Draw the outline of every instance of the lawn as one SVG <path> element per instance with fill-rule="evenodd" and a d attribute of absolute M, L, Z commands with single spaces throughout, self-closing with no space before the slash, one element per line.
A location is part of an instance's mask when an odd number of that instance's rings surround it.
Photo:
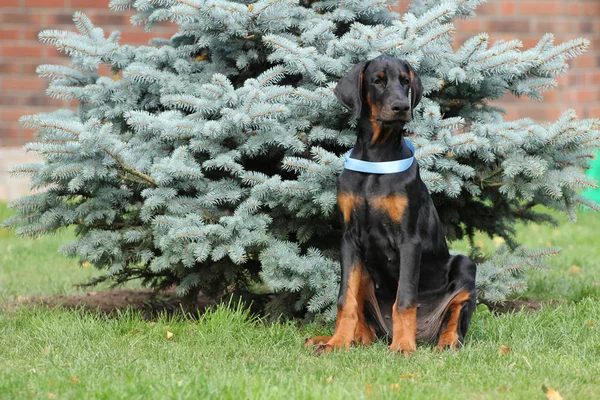
<path fill-rule="evenodd" d="M 384 343 L 318 357 L 302 347 L 303 338 L 328 330 L 314 325 L 300 327 L 294 322 L 268 324 L 251 316 L 239 305 L 223 306 L 205 314 L 198 320 L 164 317 L 148 321 L 135 312 L 124 311 L 117 317 L 108 317 L 102 314 L 36 306 L 11 306 L 19 296 L 70 294 L 80 291 L 72 284 L 84 281 L 96 273 L 56 254 L 56 247 L 73 237 L 70 232 L 32 241 L 17 238 L 11 233 L 0 230 L 0 305 L 6 312 L 0 311 L 0 398 L 12 399 L 31 398 L 89 399 L 104 398 L 150 399 L 177 398 L 253 399 L 392 398 L 440 399 L 470 398 L 545 399 L 544 387 L 557 390 L 564 399 L 600 399 L 600 248 L 597 233 L 600 226 L 600 216 L 582 212 L 576 225 L 561 218 L 561 228 L 541 226 L 519 227 L 519 239 L 531 247 L 549 245 L 563 247 L 562 255 L 551 260 L 552 270 L 528 273 L 528 290 L 521 298 L 552 301 L 539 311 L 494 315 L 481 305 L 474 316 L 466 344 L 460 352 L 437 352 L 422 346 L 414 356 L 407 358 L 388 353 Z M 499 244 L 498 240 L 478 238 L 479 244 L 489 251 Z M 0 221 L 8 215 L 7 210 L 0 205 Z"/>

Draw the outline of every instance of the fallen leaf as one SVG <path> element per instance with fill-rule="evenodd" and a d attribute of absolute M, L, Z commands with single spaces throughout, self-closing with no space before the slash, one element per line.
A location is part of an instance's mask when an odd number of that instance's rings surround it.
<path fill-rule="evenodd" d="M 57 399 L 58 397 L 58 395 L 54 393 L 48 392 L 48 394 L 47 395 L 49 399 Z"/>
<path fill-rule="evenodd" d="M 329 383 L 333 381 L 333 376 L 329 376 L 329 377 L 325 380 Z"/>
<path fill-rule="evenodd" d="M 80 381 L 77 377 L 73 376 L 72 375 L 71 380 L 74 384 L 79 384 L 80 382 Z"/>
<path fill-rule="evenodd" d="M 81 265 L 82 268 L 89 268 L 91 265 L 92 264 L 88 261 L 84 262 Z"/>
<path fill-rule="evenodd" d="M 504 391 L 503 392 L 508 390 L 509 389 L 505 386 L 502 386 L 498 387 L 499 392 L 500 391 Z"/>
<path fill-rule="evenodd" d="M 390 389 L 395 392 L 399 392 L 400 390 L 400 385 L 396 383 L 392 383 L 391 385 L 390 383 Z"/>
<path fill-rule="evenodd" d="M 167 339 L 171 339 L 173 337 L 173 333 L 169 331 L 167 331 L 166 336 Z"/>
<path fill-rule="evenodd" d="M 504 345 L 501 345 L 498 350 L 498 354 L 501 356 L 503 356 L 509 354 L 511 351 L 512 353 L 512 348 L 508 347 Z"/>
<path fill-rule="evenodd" d="M 409 379 L 414 380 L 414 373 L 404 373 L 406 374 L 401 374 L 399 377 L 399 379 Z"/>
<path fill-rule="evenodd" d="M 587 325 L 585 326 L 592 327 L 595 325 L 594 321 L 589 321 L 585 324 Z"/>
<path fill-rule="evenodd" d="M 545 393 L 548 400 L 563 400 L 563 399 L 559 392 L 549 387 Z"/>
<path fill-rule="evenodd" d="M 580 267 L 576 265 L 572 265 L 569 269 L 569 273 L 572 274 L 577 274 L 581 272 L 581 267 Z"/>
<path fill-rule="evenodd" d="M 373 393 L 373 389 L 370 384 L 367 383 L 365 389 L 365 393 L 367 397 L 372 397 Z"/>

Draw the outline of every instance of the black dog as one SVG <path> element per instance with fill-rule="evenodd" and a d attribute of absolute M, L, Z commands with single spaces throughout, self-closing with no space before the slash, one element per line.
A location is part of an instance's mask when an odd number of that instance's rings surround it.
<path fill-rule="evenodd" d="M 416 340 L 422 340 L 437 344 L 437 349 L 458 348 L 463 342 L 476 302 L 475 280 L 476 265 L 465 256 L 449 254 L 438 215 L 427 189 L 420 177 L 417 162 L 413 161 L 405 171 L 396 173 L 368 173 L 344 169 L 338 180 L 338 204 L 343 218 L 344 230 L 341 247 L 341 261 L 342 277 L 335 331 L 332 337 L 315 337 L 306 341 L 307 346 L 314 346 L 318 353 L 360 344 L 369 345 L 378 337 L 391 338 L 390 350 L 407 354 L 416 350 Z M 413 110 L 419 103 L 423 90 L 420 79 L 407 62 L 382 55 L 372 60 L 355 65 L 336 85 L 335 94 L 342 104 L 352 110 L 358 121 L 358 137 L 350 158 L 376 163 L 407 159 L 414 155 L 404 137 L 404 124 L 411 119 Z"/>

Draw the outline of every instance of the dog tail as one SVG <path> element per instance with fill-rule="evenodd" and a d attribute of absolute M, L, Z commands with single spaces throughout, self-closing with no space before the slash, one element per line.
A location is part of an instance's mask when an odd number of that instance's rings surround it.
<path fill-rule="evenodd" d="M 417 326 L 417 338 L 424 341 L 433 342 L 438 336 L 446 314 L 451 307 L 461 304 L 468 300 L 470 296 L 469 290 L 465 287 L 461 287 L 443 298 L 443 299 L 435 308 L 424 315 L 419 315 Z"/>

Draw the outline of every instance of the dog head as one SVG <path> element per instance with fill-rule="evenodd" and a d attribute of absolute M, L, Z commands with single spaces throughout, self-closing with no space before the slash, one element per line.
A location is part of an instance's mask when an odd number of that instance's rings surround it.
<path fill-rule="evenodd" d="M 408 62 L 384 55 L 382 55 L 374 59 L 357 64 L 339 81 L 334 91 L 337 98 L 343 105 L 353 111 L 353 116 L 359 119 L 364 113 L 381 125 L 393 125 L 397 123 L 404 123 L 411 120 L 415 108 L 418 104 L 422 96 L 423 88 L 419 77 Z"/>

